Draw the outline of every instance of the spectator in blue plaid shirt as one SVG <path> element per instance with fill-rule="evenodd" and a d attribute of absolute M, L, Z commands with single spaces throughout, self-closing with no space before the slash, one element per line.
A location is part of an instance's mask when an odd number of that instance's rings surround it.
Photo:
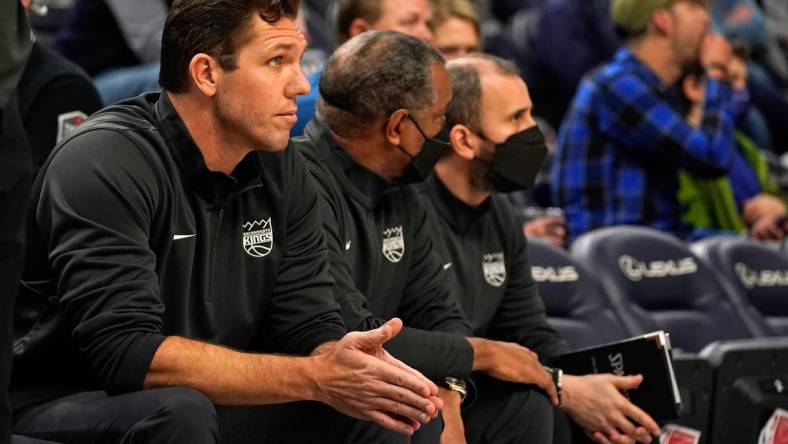
<path fill-rule="evenodd" d="M 612 19 L 626 42 L 611 61 L 584 79 L 561 128 L 551 178 L 552 197 L 556 205 L 564 209 L 570 242 L 583 233 L 599 227 L 625 224 L 646 225 L 688 238 L 691 229 L 682 222 L 682 211 L 677 199 L 678 169 L 683 168 L 698 176 L 712 177 L 726 174 L 730 165 L 734 140 L 734 125 L 727 111 L 732 91 L 727 83 L 727 67 L 731 57 L 730 45 L 723 39 L 709 31 L 709 18 L 705 0 L 613 0 L 611 7 Z M 672 87 L 686 68 L 701 62 L 708 78 L 703 121 L 699 128 L 690 127 L 677 109 L 678 95 Z"/>

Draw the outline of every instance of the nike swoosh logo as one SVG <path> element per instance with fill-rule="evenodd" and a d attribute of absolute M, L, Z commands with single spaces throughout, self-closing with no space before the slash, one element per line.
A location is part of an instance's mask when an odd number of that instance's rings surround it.
<path fill-rule="evenodd" d="M 450 262 L 445 264 L 444 263 L 443 268 L 444 270 L 448 270 L 452 265 L 452 262 Z"/>
<path fill-rule="evenodd" d="M 345 247 L 346 250 L 349 250 L 351 245 L 352 241 L 351 242 L 350 240 L 346 242 Z"/>
<path fill-rule="evenodd" d="M 173 236 L 173 240 L 179 240 L 196 236 L 196 234 L 186 234 L 182 235 L 176 234 Z"/>

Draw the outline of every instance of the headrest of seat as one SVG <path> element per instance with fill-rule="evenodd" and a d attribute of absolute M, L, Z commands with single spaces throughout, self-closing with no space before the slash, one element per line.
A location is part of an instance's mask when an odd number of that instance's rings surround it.
<path fill-rule="evenodd" d="M 593 269 L 593 273 L 602 280 L 608 279 L 631 300 L 646 310 L 676 310 L 697 309 L 722 296 L 722 288 L 706 265 L 702 263 L 682 241 L 670 235 L 650 228 L 631 226 L 618 226 L 593 231 L 585 234 L 576 240 L 572 246 L 572 254 Z"/>
<path fill-rule="evenodd" d="M 549 316 L 576 318 L 587 312 L 601 309 L 607 305 L 601 285 L 591 276 L 590 272 L 573 258 L 567 252 L 540 239 L 528 238 L 528 257 L 531 267 L 534 280 L 538 286 L 539 292 L 545 304 L 545 309 Z"/>
<path fill-rule="evenodd" d="M 768 316 L 788 316 L 788 259 L 772 248 L 746 239 L 727 237 L 716 237 L 697 242 L 691 248 L 714 268 L 727 277 L 734 289 L 762 313 Z"/>

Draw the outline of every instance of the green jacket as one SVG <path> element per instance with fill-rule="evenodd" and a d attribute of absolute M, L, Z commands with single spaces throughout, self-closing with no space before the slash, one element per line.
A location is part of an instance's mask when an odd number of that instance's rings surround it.
<path fill-rule="evenodd" d="M 728 175 L 713 179 L 706 179 L 694 177 L 685 171 L 681 171 L 679 175 L 679 186 L 678 199 L 684 209 L 684 221 L 694 227 L 730 231 L 739 233 L 747 231 L 747 227 L 742 215 L 737 206 Z M 754 142 L 738 131 L 736 135 L 737 146 L 745 157 L 757 176 L 762 192 L 774 195 L 785 201 L 785 197 L 770 174 L 767 162 Z"/>

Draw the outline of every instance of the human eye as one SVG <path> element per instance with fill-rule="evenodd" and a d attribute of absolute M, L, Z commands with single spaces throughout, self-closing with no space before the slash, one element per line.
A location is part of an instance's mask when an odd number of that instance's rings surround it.
<path fill-rule="evenodd" d="M 284 57 L 280 55 L 271 58 L 266 62 L 268 66 L 275 67 L 279 67 L 283 65 L 284 61 Z"/>

